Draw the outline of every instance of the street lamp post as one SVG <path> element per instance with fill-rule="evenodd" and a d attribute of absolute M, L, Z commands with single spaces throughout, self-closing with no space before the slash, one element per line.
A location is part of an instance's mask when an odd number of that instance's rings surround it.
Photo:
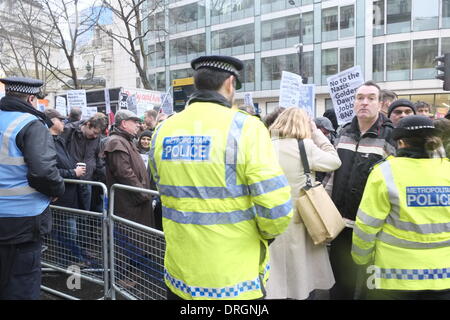
<path fill-rule="evenodd" d="M 299 36 L 299 43 L 294 46 L 296 48 L 299 59 L 299 74 L 302 78 L 302 80 L 303 84 L 307 84 L 308 80 L 308 78 L 304 75 L 303 70 L 303 25 L 302 8 L 298 7 L 300 11 Z M 295 1 L 293 0 L 289 0 L 288 3 L 293 6 L 297 7 Z"/>

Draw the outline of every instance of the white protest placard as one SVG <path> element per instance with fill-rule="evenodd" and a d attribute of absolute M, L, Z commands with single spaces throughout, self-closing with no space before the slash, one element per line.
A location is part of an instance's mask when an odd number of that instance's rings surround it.
<path fill-rule="evenodd" d="M 304 84 L 300 86 L 299 102 L 298 107 L 299 105 L 299 108 L 305 109 L 307 112 L 311 117 L 315 117 L 315 85 L 313 84 Z"/>
<path fill-rule="evenodd" d="M 279 106 L 287 108 L 299 105 L 300 95 L 300 87 L 302 84 L 302 79 L 299 75 L 289 72 L 283 71 L 280 86 L 280 95 Z"/>
<path fill-rule="evenodd" d="M 69 90 L 71 91 L 67 91 L 67 105 L 70 111 L 72 107 L 78 107 L 82 109 L 86 107 L 87 106 L 86 97 L 86 91 L 84 90 Z"/>
<path fill-rule="evenodd" d="M 252 95 L 252 93 L 251 92 L 248 92 L 244 93 L 244 105 L 247 106 L 252 107 L 253 109 L 254 105 Z"/>
<path fill-rule="evenodd" d="M 362 71 L 360 66 L 355 66 L 355 67 L 345 70 L 337 74 L 327 78 L 328 85 L 334 108 L 336 113 L 337 119 L 339 125 L 344 124 L 351 121 L 354 116 L 353 105 L 354 107 L 355 94 L 359 86 L 361 86 L 364 82 Z"/>
<path fill-rule="evenodd" d="M 66 100 L 64 97 L 58 96 L 56 97 L 55 108 L 61 115 L 66 116 L 67 116 Z"/>
<path fill-rule="evenodd" d="M 86 107 L 85 109 L 86 113 L 86 117 L 87 119 L 92 117 L 93 116 L 98 112 L 98 108 L 96 107 Z"/>
<path fill-rule="evenodd" d="M 160 99 L 162 100 L 161 107 L 162 113 L 166 114 L 167 115 L 171 115 L 173 112 L 173 99 L 171 93 L 171 87 L 169 87 L 169 88 L 165 94 L 162 94 L 163 97 Z"/>
<path fill-rule="evenodd" d="M 107 88 L 104 89 L 105 103 L 105 107 L 106 111 L 105 109 L 107 115 L 109 115 L 111 112 L 111 105 L 110 100 L 109 89 Z"/>
<path fill-rule="evenodd" d="M 280 87 L 280 99 L 279 106 L 287 108 L 296 106 L 300 108 L 305 109 L 310 116 L 313 117 L 315 116 L 315 84 L 309 84 L 305 85 L 302 81 L 302 77 L 296 74 L 284 71 L 283 70 L 282 77 Z"/>

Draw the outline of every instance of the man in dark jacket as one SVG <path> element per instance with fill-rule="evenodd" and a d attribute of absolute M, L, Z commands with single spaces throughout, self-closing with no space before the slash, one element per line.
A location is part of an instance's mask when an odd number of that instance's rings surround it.
<path fill-rule="evenodd" d="M 0 299 L 39 299 L 40 295 L 41 275 L 41 237 L 50 232 L 51 226 L 50 202 L 64 194 L 64 182 L 56 167 L 56 154 L 53 140 L 46 127 L 53 125 L 43 113 L 37 110 L 37 97 L 44 82 L 35 79 L 13 77 L 0 80 L 5 86 L 6 96 L 0 100 L 0 135 L 2 139 L 2 145 L 0 149 Z"/>
<path fill-rule="evenodd" d="M 104 149 L 104 153 L 106 160 L 106 179 L 108 188 L 117 183 L 145 189 L 150 189 L 150 179 L 144 163 L 134 142 L 138 130 L 138 126 L 140 119 L 132 112 L 128 110 L 119 110 L 115 116 L 115 128 L 105 144 Z M 126 271 L 125 275 L 119 275 L 119 284 L 126 287 L 137 285 L 131 278 L 136 272 L 135 267 L 147 274 L 155 276 L 155 268 L 152 262 L 144 251 L 141 244 L 143 240 L 136 239 L 136 235 L 119 226 L 115 228 L 114 232 L 116 240 L 123 249 L 128 259 L 126 267 L 121 269 Z M 134 192 L 116 189 L 114 200 L 114 214 L 135 222 L 155 228 L 155 223 L 151 203 L 152 196 L 146 193 Z M 121 276 L 125 276 L 124 280 Z"/>
<path fill-rule="evenodd" d="M 58 223 L 54 226 L 52 234 L 59 242 L 61 246 L 68 249 L 71 253 L 72 257 L 76 261 L 70 261 L 68 254 L 61 254 L 59 263 L 65 266 L 72 262 L 88 265 L 92 263 L 85 250 L 79 244 L 77 240 L 80 228 L 77 225 L 77 216 L 69 214 L 64 214 L 59 216 Z M 64 122 L 65 118 L 56 109 L 47 109 L 44 113 L 53 123 L 50 132 L 54 140 L 57 156 L 57 167 L 62 177 L 68 179 L 78 179 L 86 174 L 86 168 L 83 166 L 77 166 L 76 162 L 68 152 L 63 141 L 60 136 L 64 129 Z M 77 209 L 81 208 L 82 199 L 84 195 L 84 190 L 79 184 L 65 183 L 65 194 L 53 204 L 58 206 Z"/>
<path fill-rule="evenodd" d="M 378 85 L 370 81 L 362 85 L 356 92 L 354 106 L 355 116 L 351 122 L 344 125 L 335 143 L 336 148 L 342 163 L 340 168 L 325 178 L 324 183 L 334 202 L 345 220 L 346 227 L 336 239 L 331 243 L 330 258 L 336 282 L 331 292 L 331 299 L 353 299 L 356 282 L 356 267 L 351 258 L 352 230 L 364 189 L 371 167 L 376 163 L 387 156 L 395 153 L 395 145 L 391 135 L 394 126 L 387 117 L 380 113 L 381 104 L 380 99 L 380 89 Z"/>
<path fill-rule="evenodd" d="M 101 117 L 95 116 L 86 121 L 80 121 L 66 124 L 64 131 L 61 135 L 61 137 L 65 142 L 65 144 L 70 155 L 74 158 L 76 162 L 82 162 L 86 164 L 86 173 L 83 177 L 84 180 L 97 181 L 103 181 L 105 173 L 104 163 L 99 156 L 100 147 L 101 133 L 105 128 L 105 120 Z M 91 196 L 92 190 L 91 186 L 87 186 L 87 195 L 83 200 L 83 210 L 91 210 Z"/>

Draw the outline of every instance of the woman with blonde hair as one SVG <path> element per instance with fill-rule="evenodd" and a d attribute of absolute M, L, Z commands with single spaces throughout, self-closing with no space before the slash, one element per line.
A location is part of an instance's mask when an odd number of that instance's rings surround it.
<path fill-rule="evenodd" d="M 326 245 L 314 245 L 301 219 L 296 208 L 293 217 L 286 232 L 277 237 L 270 247 L 270 257 L 271 273 L 267 285 L 267 299 L 307 299 L 315 289 L 329 290 L 334 284 L 334 278 L 329 259 Z M 337 153 L 333 146 L 322 132 L 316 126 L 304 110 L 296 107 L 292 107 L 285 110 L 269 128 L 273 144 L 277 153 L 280 164 L 291 187 L 291 196 L 294 206 L 301 190 L 306 184 L 306 178 L 300 156 L 298 140 L 303 140 L 311 172 L 311 176 L 315 179 L 315 171 L 326 172 L 338 169 L 341 163 Z"/>

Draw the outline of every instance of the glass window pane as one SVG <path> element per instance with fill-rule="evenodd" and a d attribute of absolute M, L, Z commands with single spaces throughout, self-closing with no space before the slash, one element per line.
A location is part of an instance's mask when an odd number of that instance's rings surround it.
<path fill-rule="evenodd" d="M 413 30 L 415 31 L 430 30 L 438 28 L 438 20 L 439 0 L 413 0 Z"/>
<path fill-rule="evenodd" d="M 327 50 L 322 50 L 322 83 L 323 85 L 327 84 L 326 79 L 330 76 L 335 74 L 338 73 L 338 49 L 325 49 Z"/>
<path fill-rule="evenodd" d="M 385 23 L 384 19 L 385 11 L 384 0 L 380 0 L 382 1 L 375 1 L 373 4 L 373 35 L 376 36 L 380 35 L 384 35 L 384 23 Z"/>
<path fill-rule="evenodd" d="M 450 53 L 450 38 L 442 38 L 441 41 L 442 41 L 441 44 L 441 54 Z"/>
<path fill-rule="evenodd" d="M 372 75 L 373 80 L 379 82 L 384 81 L 384 44 L 373 45 L 373 77 Z"/>
<path fill-rule="evenodd" d="M 436 75 L 436 72 L 434 60 L 438 53 L 438 39 L 426 39 L 422 40 L 417 40 L 413 41 L 413 79 L 434 79 Z"/>
<path fill-rule="evenodd" d="M 340 8 L 340 37 L 350 37 L 354 35 L 354 24 L 355 20 L 354 11 L 354 7 L 352 4 L 351 6 L 347 6 L 343 7 Z"/>
<path fill-rule="evenodd" d="M 387 33 L 389 34 L 405 32 L 411 32 L 411 0 L 387 0 Z"/>
<path fill-rule="evenodd" d="M 315 52 L 312 51 L 308 52 L 303 52 L 302 61 L 303 75 L 308 78 L 308 83 L 310 84 L 314 83 L 314 53 Z"/>
<path fill-rule="evenodd" d="M 387 81 L 392 81 L 409 80 L 410 78 L 410 41 L 403 41 L 405 42 L 388 43 L 386 50 L 386 63 L 387 77 Z"/>
<path fill-rule="evenodd" d="M 303 44 L 309 44 L 313 43 L 314 25 L 314 17 L 313 12 L 302 13 L 303 22 L 302 25 Z"/>
<path fill-rule="evenodd" d="M 330 8 L 322 10 L 322 41 L 324 41 L 337 40 L 338 36 L 338 7 L 332 7 L 334 8 Z"/>
<path fill-rule="evenodd" d="M 438 113 L 440 117 L 445 116 L 445 115 L 450 109 L 450 94 L 436 94 L 435 99 L 435 107 L 437 108 L 434 110 Z"/>
<path fill-rule="evenodd" d="M 340 49 L 340 71 L 343 71 L 354 66 L 354 49 L 353 47 L 351 48 L 344 48 Z"/>
<path fill-rule="evenodd" d="M 442 27 L 447 28 L 449 28 L 450 26 L 450 0 L 443 0 L 442 3 Z"/>

